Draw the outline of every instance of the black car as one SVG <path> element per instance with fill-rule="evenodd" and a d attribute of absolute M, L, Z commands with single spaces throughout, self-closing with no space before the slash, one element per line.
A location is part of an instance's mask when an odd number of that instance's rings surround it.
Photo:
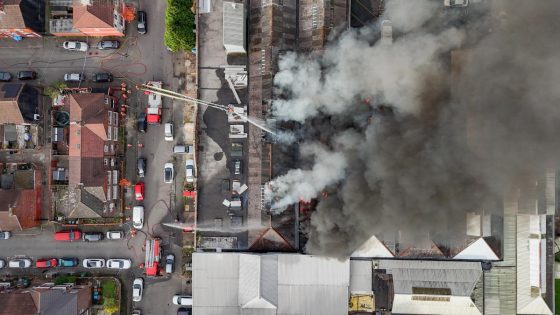
<path fill-rule="evenodd" d="M 137 25 L 137 29 L 139 34 L 146 34 L 147 32 L 147 17 L 145 12 L 143 11 L 139 11 L 137 12 L 138 16 Z"/>
<path fill-rule="evenodd" d="M 12 77 L 12 75 L 8 72 L 0 72 L 0 82 L 7 82 L 11 81 Z"/>
<path fill-rule="evenodd" d="M 147 124 L 146 113 L 143 112 L 139 114 L 137 122 L 137 128 L 139 132 L 146 132 L 147 128 Z"/>
<path fill-rule="evenodd" d="M 179 308 L 177 312 L 177 315 L 192 315 L 192 309 L 186 308 Z"/>
<path fill-rule="evenodd" d="M 83 235 L 83 240 L 85 241 L 92 242 L 101 241 L 103 238 L 103 233 L 97 232 L 84 232 Z"/>
<path fill-rule="evenodd" d="M 112 82 L 113 80 L 113 75 L 109 73 L 94 73 L 92 78 L 94 82 Z"/>
<path fill-rule="evenodd" d="M 120 46 L 120 42 L 116 40 L 103 40 L 105 41 L 101 41 L 97 44 L 97 48 L 101 50 L 108 49 L 118 49 Z"/>
<path fill-rule="evenodd" d="M 18 80 L 33 80 L 37 78 L 37 73 L 33 71 L 21 71 L 19 72 L 18 73 Z"/>
<path fill-rule="evenodd" d="M 233 164 L 234 172 L 235 175 L 241 175 L 242 171 L 242 161 L 240 160 L 233 160 Z"/>

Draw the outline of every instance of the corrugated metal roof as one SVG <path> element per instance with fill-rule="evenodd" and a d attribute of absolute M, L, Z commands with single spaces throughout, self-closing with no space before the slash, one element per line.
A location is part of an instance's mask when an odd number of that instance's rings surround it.
<path fill-rule="evenodd" d="M 397 314 L 438 314 L 461 315 L 478 315 L 482 314 L 469 297 L 447 296 L 422 296 L 403 294 L 395 294 L 395 298 L 393 304 L 392 313 Z"/>
<path fill-rule="evenodd" d="M 369 260 L 350 260 L 350 292 L 372 292 L 372 262 Z"/>
<path fill-rule="evenodd" d="M 244 6 L 242 3 L 224 2 L 223 3 L 223 44 L 228 54 L 233 53 L 246 53 L 245 46 L 245 15 Z"/>
<path fill-rule="evenodd" d="M 427 288 L 449 288 L 453 296 L 470 296 L 475 285 L 482 274 L 480 263 L 474 262 L 444 261 L 420 261 L 398 260 L 379 260 L 379 269 L 386 269 L 388 274 L 392 274 L 395 294 L 412 294 L 412 287 Z"/>
<path fill-rule="evenodd" d="M 341 261 L 322 257 L 293 254 L 279 254 L 261 255 L 230 253 L 194 253 L 193 258 L 193 313 L 199 314 L 341 314 L 347 311 L 349 276 L 349 260 Z M 278 309 L 272 313 L 276 304 Z"/>

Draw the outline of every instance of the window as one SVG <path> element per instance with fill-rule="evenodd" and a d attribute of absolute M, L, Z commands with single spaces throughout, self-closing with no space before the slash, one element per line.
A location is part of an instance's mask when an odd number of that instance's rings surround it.
<path fill-rule="evenodd" d="M 442 288 L 422 287 L 412 287 L 412 294 L 416 294 L 435 295 L 451 295 L 451 290 L 448 288 Z"/>
<path fill-rule="evenodd" d="M 108 145 L 104 145 L 104 152 L 107 153 L 109 149 Z"/>
<path fill-rule="evenodd" d="M 113 125 L 113 116 L 111 111 L 109 111 L 108 114 L 108 123 L 109 125 Z"/>

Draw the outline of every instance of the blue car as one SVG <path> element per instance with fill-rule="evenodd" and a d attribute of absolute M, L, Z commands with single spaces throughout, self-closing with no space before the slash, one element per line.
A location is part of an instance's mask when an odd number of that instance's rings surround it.
<path fill-rule="evenodd" d="M 58 260 L 60 268 L 61 267 L 74 267 L 78 266 L 79 263 L 78 258 L 61 258 Z"/>

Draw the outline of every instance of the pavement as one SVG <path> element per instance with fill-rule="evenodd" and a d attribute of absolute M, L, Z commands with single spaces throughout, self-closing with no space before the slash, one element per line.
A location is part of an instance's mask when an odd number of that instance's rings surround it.
<path fill-rule="evenodd" d="M 229 126 L 225 112 L 210 108 L 200 107 L 198 115 L 200 129 L 199 140 L 198 167 L 199 171 L 198 184 L 198 201 L 197 224 L 201 226 L 213 226 L 216 230 L 208 232 L 198 232 L 203 236 L 237 236 L 238 248 L 247 248 L 247 233 L 227 233 L 231 221 L 226 207 L 221 204 L 224 199 L 231 200 L 231 194 L 223 191 L 221 187 L 223 180 L 240 179 L 242 184 L 246 182 L 247 166 L 246 159 L 244 159 L 242 176 L 233 176 L 230 152 Z M 223 9 L 221 1 L 211 1 L 212 8 L 210 13 L 200 14 L 197 27 L 205 32 L 199 32 L 199 43 L 197 48 L 199 56 L 199 85 L 198 89 L 200 99 L 222 105 L 235 104 L 236 102 L 233 94 L 225 80 L 223 66 L 228 64 L 228 57 L 222 43 L 223 33 Z M 244 142 L 244 155 L 248 151 L 246 139 L 234 139 L 238 142 Z M 240 96 L 243 104 L 247 104 L 246 94 L 241 91 Z M 240 58 L 240 64 L 246 65 L 246 58 Z"/>
<path fill-rule="evenodd" d="M 175 141 L 163 140 L 163 126 L 149 125 L 146 134 L 139 134 L 136 130 L 136 115 L 145 109 L 148 97 L 133 90 L 129 105 L 126 138 L 131 147 L 126 150 L 126 176 L 133 184 L 137 182 L 136 173 L 136 157 L 147 157 L 147 173 L 145 178 L 146 194 L 143 204 L 145 208 L 145 227 L 136 237 L 118 241 L 104 241 L 97 243 L 75 242 L 63 244 L 52 239 L 53 232 L 61 228 L 46 224 L 44 228 L 15 232 L 13 238 L 0 244 L 0 258 L 6 259 L 15 255 L 24 255 L 35 259 L 43 257 L 76 257 L 131 258 L 135 267 L 144 261 L 143 245 L 146 237 L 160 237 L 163 241 L 164 254 L 174 252 L 176 259 L 176 271 L 172 277 L 157 279 L 145 279 L 145 289 L 143 301 L 132 304 L 130 288 L 133 278 L 142 274 L 142 269 L 136 268 L 116 273 L 123 282 L 124 305 L 127 309 L 140 308 L 144 314 L 174 313 L 177 307 L 170 305 L 172 296 L 179 293 L 191 294 L 190 284 L 180 275 L 182 238 L 180 230 L 164 227 L 161 222 L 172 222 L 181 217 L 184 204 L 181 194 L 185 175 L 185 156 L 172 157 L 172 148 L 175 143 L 183 143 L 186 138 L 183 134 L 183 103 L 164 99 L 163 122 L 173 121 L 175 128 Z M 144 35 L 137 34 L 135 21 L 127 26 L 127 37 L 117 39 L 122 42 L 119 50 L 98 50 L 92 47 L 101 39 L 93 38 L 66 38 L 46 37 L 35 39 L 26 39 L 20 42 L 9 40 L 0 40 L 0 70 L 15 74 L 22 70 L 35 70 L 38 74 L 38 80 L 28 82 L 33 85 L 44 87 L 63 79 L 64 73 L 75 72 L 86 74 L 86 82 L 68 85 L 72 87 L 103 87 L 108 85 L 90 82 L 91 77 L 94 72 L 111 72 L 115 77 L 115 84 L 125 80 L 131 85 L 150 80 L 160 80 L 164 82 L 164 87 L 175 91 L 185 87 L 183 54 L 168 52 L 163 42 L 166 1 L 139 0 L 138 9 L 146 12 L 148 19 L 148 33 Z M 50 147 L 47 143 L 42 151 L 26 152 L 19 155 L 0 154 L 0 161 L 37 161 L 50 166 Z M 90 46 L 89 52 L 71 52 L 61 48 L 62 42 L 68 40 L 87 41 Z M 171 184 L 163 184 L 163 166 L 167 161 L 175 163 L 175 181 Z M 132 198 L 132 187 L 128 191 L 126 204 L 131 205 L 139 204 Z M 0 277 L 22 272 L 8 269 L 0 270 Z M 82 268 L 70 268 L 54 272 L 78 272 Z M 106 230 L 107 228 L 79 228 L 83 230 Z M 24 273 L 38 273 L 38 269 L 32 268 Z M 116 274 L 108 270 L 101 270 L 102 274 Z M 131 228 L 126 224 L 120 228 L 127 231 Z M 125 216 L 131 216 L 131 211 L 126 211 Z M 138 143 L 144 145 L 140 149 Z"/>

